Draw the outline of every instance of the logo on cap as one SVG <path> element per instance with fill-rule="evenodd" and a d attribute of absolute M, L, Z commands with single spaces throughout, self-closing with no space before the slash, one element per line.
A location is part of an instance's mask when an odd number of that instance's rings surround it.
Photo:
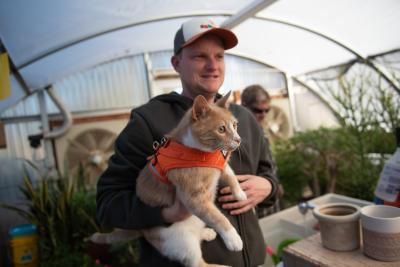
<path fill-rule="evenodd" d="M 200 24 L 200 28 L 203 29 L 208 29 L 213 28 L 216 26 L 214 24 L 210 23 L 206 24 Z"/>

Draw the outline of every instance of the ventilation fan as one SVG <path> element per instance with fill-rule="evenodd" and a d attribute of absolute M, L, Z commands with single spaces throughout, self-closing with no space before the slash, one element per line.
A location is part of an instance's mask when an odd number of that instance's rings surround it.
<path fill-rule="evenodd" d="M 268 137 L 271 142 L 275 141 L 279 139 L 289 138 L 290 130 L 289 120 L 283 109 L 279 107 L 275 106 L 271 106 L 270 110 L 267 114 L 265 118 L 263 123 L 263 127 L 267 132 Z"/>
<path fill-rule="evenodd" d="M 85 177 L 86 178 L 85 183 L 87 187 L 92 188 L 96 185 L 98 178 L 106 168 L 108 159 L 112 155 L 114 142 L 116 138 L 116 134 L 107 130 L 101 129 L 90 129 L 81 133 L 73 139 L 68 140 L 69 145 L 66 151 L 66 159 L 72 175 L 76 175 L 79 169 L 79 166 L 82 165 Z"/>

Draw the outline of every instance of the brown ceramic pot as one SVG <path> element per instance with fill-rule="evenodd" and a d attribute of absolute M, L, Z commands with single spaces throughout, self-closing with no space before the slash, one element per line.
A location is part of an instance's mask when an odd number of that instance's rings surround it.
<path fill-rule="evenodd" d="M 360 207 L 346 203 L 330 203 L 314 208 L 313 213 L 319 222 L 320 226 L 322 245 L 327 248 L 336 251 L 351 251 L 359 248 L 360 244 Z"/>

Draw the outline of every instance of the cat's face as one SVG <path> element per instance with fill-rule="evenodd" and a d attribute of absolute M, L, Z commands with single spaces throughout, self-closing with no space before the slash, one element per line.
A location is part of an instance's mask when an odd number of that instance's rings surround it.
<path fill-rule="evenodd" d="M 241 140 L 237 132 L 237 120 L 226 107 L 225 103 L 217 103 L 220 105 L 209 105 L 205 100 L 199 100 L 196 98 L 193 105 L 192 124 L 191 130 L 193 136 L 199 143 L 203 147 L 211 151 L 218 149 L 229 151 L 233 151 L 239 147 Z"/>

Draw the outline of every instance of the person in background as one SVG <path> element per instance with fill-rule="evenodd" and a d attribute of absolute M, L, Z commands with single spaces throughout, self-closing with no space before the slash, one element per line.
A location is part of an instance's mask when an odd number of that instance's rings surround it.
<path fill-rule="evenodd" d="M 266 118 L 267 113 L 270 111 L 271 99 L 269 94 L 261 85 L 255 84 L 246 87 L 243 91 L 241 95 L 241 104 L 245 107 L 250 110 L 259 124 L 263 129 L 265 137 L 268 139 L 268 129 L 265 129 L 263 123 Z M 283 185 L 279 184 L 277 197 L 273 199 L 271 198 L 269 202 L 265 202 L 257 206 L 256 210 L 259 218 L 263 217 L 281 210 L 280 203 L 280 199 L 283 195 L 284 191 L 282 186 Z M 274 163 L 274 172 L 277 172 L 275 161 Z"/>
<path fill-rule="evenodd" d="M 234 47 L 238 42 L 234 32 L 220 28 L 210 19 L 196 18 L 183 23 L 176 33 L 174 41 L 174 53 L 171 59 L 171 64 L 178 73 L 182 84 L 182 94 L 173 93 L 157 96 L 144 105 L 133 110 L 128 124 L 118 137 L 115 144 L 115 154 L 110 158 L 108 167 L 99 180 L 97 187 L 97 218 L 102 225 L 125 229 L 143 229 L 167 225 L 188 218 L 188 212 L 178 200 L 171 207 L 151 207 L 146 205 L 137 197 L 135 189 L 138 174 L 147 162 L 147 157 L 153 154 L 153 142 L 158 141 L 175 127 L 193 103 L 193 99 L 199 95 L 204 96 L 208 102 L 212 103 L 220 97 L 218 92 L 224 80 L 225 70 L 224 54 L 226 49 Z M 238 132 L 243 141 L 238 151 L 233 152 L 229 163 L 247 196 L 247 200 L 236 201 L 230 191 L 229 187 L 219 187 L 216 199 L 216 205 L 236 229 L 244 242 L 242 251 L 238 252 L 229 251 L 219 236 L 210 242 L 202 242 L 202 252 L 205 262 L 238 267 L 254 267 L 262 265 L 265 259 L 265 244 L 254 208 L 261 203 L 267 202 L 276 196 L 278 181 L 273 169 L 273 163 L 268 143 L 253 116 L 243 106 L 231 104 L 230 110 L 238 120 Z M 144 239 L 140 238 L 140 261 L 139 266 L 150 267 L 160 266 L 165 267 L 176 267 L 181 265 L 164 257 Z"/>
<path fill-rule="evenodd" d="M 259 85 L 250 85 L 244 89 L 241 95 L 241 104 L 252 112 L 258 123 L 261 125 L 270 109 L 271 98 L 267 91 L 263 87 Z"/>

